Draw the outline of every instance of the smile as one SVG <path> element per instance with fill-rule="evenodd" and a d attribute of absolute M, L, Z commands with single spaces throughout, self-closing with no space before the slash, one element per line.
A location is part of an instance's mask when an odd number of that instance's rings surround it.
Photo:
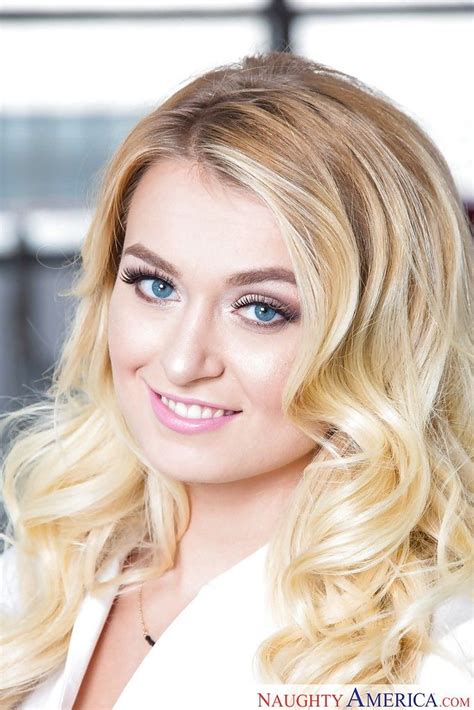
<path fill-rule="evenodd" d="M 176 401 L 161 395 L 161 401 L 170 409 L 183 418 L 192 419 L 207 419 L 220 417 L 226 415 L 226 416 L 237 413 L 231 410 L 216 409 L 208 406 L 204 407 L 197 404 L 188 405 L 180 401 Z"/>
<path fill-rule="evenodd" d="M 151 406 L 158 420 L 169 429 L 181 433 L 199 433 L 214 430 L 235 420 L 241 412 L 230 410 L 218 409 L 193 403 L 189 404 L 171 399 L 154 391 L 149 387 Z"/>

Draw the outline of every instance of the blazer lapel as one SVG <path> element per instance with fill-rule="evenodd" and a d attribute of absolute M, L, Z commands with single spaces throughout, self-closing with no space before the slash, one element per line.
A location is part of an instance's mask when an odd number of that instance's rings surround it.
<path fill-rule="evenodd" d="M 72 631 L 66 659 L 63 665 L 59 668 L 32 692 L 26 697 L 21 706 L 21 710 L 71 710 L 86 670 L 117 592 L 117 587 L 113 587 L 99 595 L 86 594 L 81 604 Z M 104 581 L 112 577 L 119 572 L 122 560 L 117 558 L 108 563 L 98 576 L 99 581 Z"/>
<path fill-rule="evenodd" d="M 58 710 L 71 710 L 87 668 L 117 592 L 116 585 L 99 595 L 86 595 L 80 607 L 72 632 L 67 656 L 65 664 Z M 119 572 L 122 559 L 113 559 L 97 578 L 101 581 L 109 579 Z"/>

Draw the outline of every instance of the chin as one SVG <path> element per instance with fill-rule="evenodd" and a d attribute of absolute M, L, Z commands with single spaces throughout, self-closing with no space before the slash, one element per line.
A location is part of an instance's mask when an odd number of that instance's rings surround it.
<path fill-rule="evenodd" d="M 209 468 L 200 469 L 196 470 L 196 465 L 188 470 L 186 466 L 179 465 L 175 466 L 169 466 L 161 462 L 161 465 L 156 464 L 156 469 L 161 474 L 171 480 L 185 484 L 210 484 L 231 483 L 242 479 L 238 472 L 224 472 L 220 470 L 214 474 Z"/>

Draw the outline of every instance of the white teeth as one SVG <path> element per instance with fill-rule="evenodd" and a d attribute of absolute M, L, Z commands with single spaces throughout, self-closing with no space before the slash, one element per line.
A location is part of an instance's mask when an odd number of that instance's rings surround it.
<path fill-rule="evenodd" d="M 161 398 L 164 404 L 180 416 L 185 418 L 196 419 L 201 419 L 218 418 L 226 414 L 233 414 L 233 410 L 214 409 L 209 407 L 202 407 L 199 405 L 194 404 L 190 405 L 186 405 L 181 402 L 176 402 L 163 396 Z"/>
<path fill-rule="evenodd" d="M 168 407 L 174 411 L 175 409 L 176 404 L 173 400 L 169 400 L 169 399 L 163 396 L 162 395 L 162 400 Z"/>
<path fill-rule="evenodd" d="M 175 406 L 174 411 L 179 415 L 183 417 L 187 417 L 188 416 L 187 411 L 187 406 L 181 402 L 177 402 Z"/>
<path fill-rule="evenodd" d="M 188 417 L 192 419 L 205 419 L 204 412 L 206 411 L 210 412 L 211 411 L 208 406 L 205 410 L 197 404 L 192 404 L 188 409 Z M 213 415 L 209 414 L 209 417 Z"/>

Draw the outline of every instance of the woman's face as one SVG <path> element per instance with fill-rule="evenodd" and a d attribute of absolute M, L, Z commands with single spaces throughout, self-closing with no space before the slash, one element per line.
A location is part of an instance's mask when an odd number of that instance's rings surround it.
<path fill-rule="evenodd" d="M 155 164 L 141 179 L 131 202 L 121 260 L 109 310 L 108 340 L 115 390 L 122 413 L 135 440 L 157 471 L 183 482 L 229 482 L 286 469 L 303 470 L 314 450 L 314 443 L 283 416 L 281 403 L 285 382 L 297 352 L 301 333 L 300 306 L 289 254 L 270 211 L 254 197 L 224 186 L 189 163 L 172 160 Z M 161 401 L 161 393 L 180 405 Z M 187 400 L 198 400 L 202 406 L 192 406 Z"/>

